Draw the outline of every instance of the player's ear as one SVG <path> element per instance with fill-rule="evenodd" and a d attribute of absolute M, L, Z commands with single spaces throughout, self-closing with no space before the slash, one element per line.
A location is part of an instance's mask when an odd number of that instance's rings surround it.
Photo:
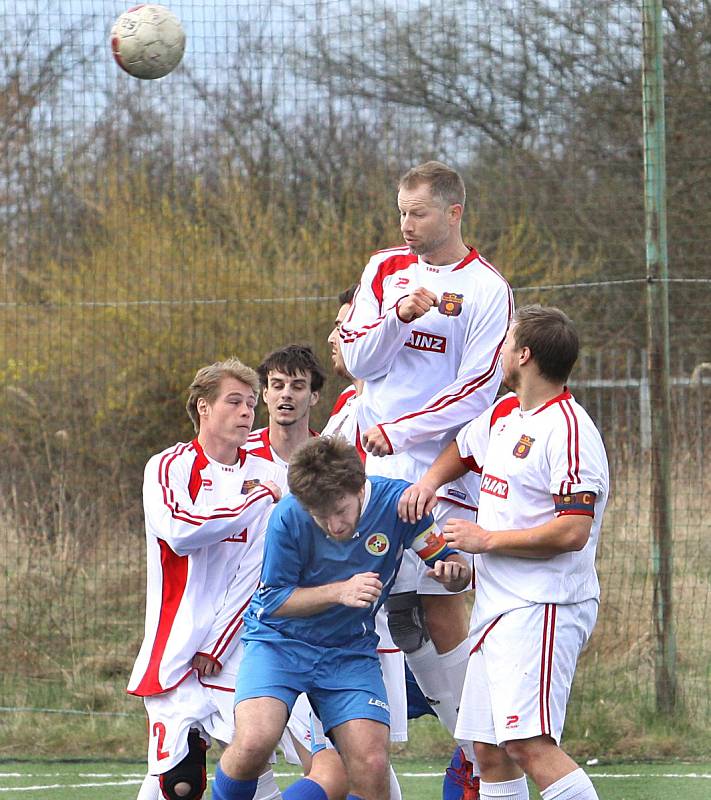
<path fill-rule="evenodd" d="M 450 220 L 454 223 L 460 223 L 463 215 L 463 205 L 458 203 L 449 206 L 448 213 Z"/>
<path fill-rule="evenodd" d="M 318 391 L 312 391 L 311 393 L 310 406 L 312 407 L 318 403 L 320 396 L 320 392 Z"/>

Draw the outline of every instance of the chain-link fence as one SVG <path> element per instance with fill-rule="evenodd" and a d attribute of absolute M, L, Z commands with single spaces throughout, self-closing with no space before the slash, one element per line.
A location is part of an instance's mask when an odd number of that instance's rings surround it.
<path fill-rule="evenodd" d="M 182 65 L 162 81 L 139 81 L 118 70 L 106 41 L 112 22 L 129 4 L 95 0 L 0 2 L 0 325 L 0 406 L 3 459 L 0 481 L 0 592 L 6 661 L 0 682 L 5 721 L 24 708 L 140 714 L 139 703 L 122 692 L 142 634 L 144 575 L 140 488 L 142 466 L 150 454 L 191 433 L 183 408 L 185 389 L 198 366 L 233 353 L 253 365 L 270 349 L 291 341 L 311 341 L 325 361 L 337 293 L 358 278 L 371 250 L 400 243 L 395 196 L 396 177 L 414 163 L 437 157 L 460 169 L 468 186 L 465 238 L 498 267 L 515 288 L 517 304 L 538 301 L 563 307 L 579 325 L 586 351 L 571 383 L 604 432 L 613 469 L 614 491 L 599 548 L 603 603 L 596 633 L 580 667 L 569 719 L 569 735 L 612 751 L 638 740 L 655 717 L 655 554 L 649 527 L 651 422 L 643 349 L 647 346 L 642 113 L 642 0 L 466 0 L 455 8 L 441 0 L 324 0 L 171 2 L 189 37 Z M 678 703 L 673 719 L 679 752 L 699 747 L 698 731 L 711 727 L 709 617 L 711 572 L 705 506 L 709 467 L 705 434 L 711 341 L 707 252 L 711 239 L 711 153 L 708 143 L 711 18 L 706 0 L 667 0 L 664 7 L 673 434 L 673 607 Z M 332 379 L 314 416 L 322 423 L 339 386 Z"/>

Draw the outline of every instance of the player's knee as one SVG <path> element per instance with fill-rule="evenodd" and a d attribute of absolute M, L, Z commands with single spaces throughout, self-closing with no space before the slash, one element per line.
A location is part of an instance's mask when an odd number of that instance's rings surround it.
<path fill-rule="evenodd" d="M 206 786 L 206 755 L 207 745 L 200 737 L 196 730 L 191 730 L 188 735 L 188 753 L 185 758 L 170 770 L 160 775 L 159 779 L 161 791 L 165 800 L 198 800 L 203 797 Z"/>
<path fill-rule="evenodd" d="M 504 749 L 508 757 L 517 764 L 520 769 L 527 773 L 531 771 L 531 765 L 537 761 L 545 758 L 550 755 L 550 748 L 558 748 L 553 739 L 547 736 L 541 736 L 528 739 L 516 740 L 510 740 L 504 743 Z"/>
<path fill-rule="evenodd" d="M 467 637 L 468 629 L 468 617 L 465 596 L 461 595 L 424 595 L 421 600 L 423 611 L 424 625 L 438 652 L 448 652 L 456 647 Z"/>
<path fill-rule="evenodd" d="M 478 742 L 474 742 L 474 750 L 477 762 L 482 775 L 487 775 L 493 773 L 499 773 L 509 759 L 505 750 L 494 745 Z"/>
<path fill-rule="evenodd" d="M 360 755 L 356 764 L 350 764 L 351 772 L 349 776 L 352 791 L 357 797 L 360 791 L 367 796 L 385 796 L 385 787 L 389 786 L 390 779 L 389 772 L 389 757 L 386 750 L 374 749 Z"/>
<path fill-rule="evenodd" d="M 388 615 L 388 626 L 395 645 L 406 654 L 413 653 L 430 640 L 429 634 L 425 622 L 422 604 L 416 592 L 408 592 L 389 596 L 385 605 Z"/>
<path fill-rule="evenodd" d="M 348 777 L 343 763 L 336 750 L 327 749 L 319 751 L 313 755 L 311 768 L 307 777 L 319 784 L 327 794 L 329 800 L 344 800 L 348 793 Z"/>

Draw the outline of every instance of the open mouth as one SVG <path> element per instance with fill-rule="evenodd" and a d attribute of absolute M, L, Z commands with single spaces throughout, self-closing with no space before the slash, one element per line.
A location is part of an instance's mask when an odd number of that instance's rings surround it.
<path fill-rule="evenodd" d="M 284 403 L 277 406 L 277 410 L 280 411 L 293 411 L 295 410 L 295 406 L 291 404 L 285 403 Z"/>

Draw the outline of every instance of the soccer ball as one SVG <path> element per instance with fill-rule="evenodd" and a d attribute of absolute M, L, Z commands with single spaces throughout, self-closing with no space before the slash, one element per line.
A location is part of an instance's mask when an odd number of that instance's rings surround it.
<path fill-rule="evenodd" d="M 180 63 L 185 47 L 185 34 L 179 19 L 164 6 L 152 4 L 141 4 L 129 9 L 118 17 L 111 30 L 111 45 L 114 58 L 121 68 L 133 76 L 142 79 L 156 79 L 167 75 Z"/>

